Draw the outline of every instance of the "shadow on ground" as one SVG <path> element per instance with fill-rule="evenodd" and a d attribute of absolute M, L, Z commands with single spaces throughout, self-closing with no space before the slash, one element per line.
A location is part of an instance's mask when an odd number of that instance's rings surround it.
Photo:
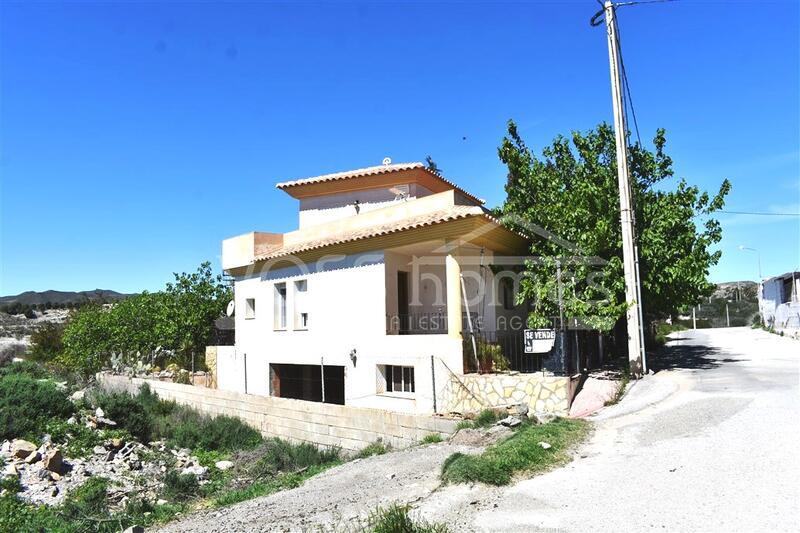
<path fill-rule="evenodd" d="M 733 360 L 729 359 L 723 359 L 721 351 L 715 348 L 705 346 L 691 345 L 669 345 L 662 348 L 655 354 L 649 356 L 648 366 L 654 371 L 677 369 L 711 369 L 719 367 L 722 362 L 729 362 Z"/>

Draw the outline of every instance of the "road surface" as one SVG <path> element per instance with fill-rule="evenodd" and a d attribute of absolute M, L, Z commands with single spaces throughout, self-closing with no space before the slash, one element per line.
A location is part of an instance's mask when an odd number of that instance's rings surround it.
<path fill-rule="evenodd" d="M 420 513 L 429 518 L 448 522 L 455 531 L 614 531 L 698 531 L 743 532 L 800 530 L 800 467 L 800 398 L 798 394 L 800 342 L 747 327 L 680 332 L 653 366 L 662 370 L 635 384 L 621 403 L 596 415 L 596 432 L 575 461 L 563 468 L 503 489 L 453 487 L 442 489 L 420 504 Z"/>

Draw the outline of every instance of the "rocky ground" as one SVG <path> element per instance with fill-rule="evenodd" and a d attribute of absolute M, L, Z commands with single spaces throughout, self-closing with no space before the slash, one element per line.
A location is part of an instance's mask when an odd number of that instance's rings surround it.
<path fill-rule="evenodd" d="M 440 489 L 441 482 L 439 477 L 443 462 L 453 453 L 478 454 L 491 444 L 509 436 L 513 431 L 507 427 L 498 425 L 487 429 L 462 429 L 449 441 L 419 446 L 363 459 L 357 459 L 326 471 L 308 480 L 300 487 L 225 508 L 208 510 L 193 514 L 180 521 L 168 524 L 160 531 L 177 532 L 323 531 L 354 531 L 376 507 L 384 507 L 394 504 L 415 504 L 427 498 Z"/>
<path fill-rule="evenodd" d="M 30 336 L 41 325 L 49 322 L 62 323 L 66 321 L 69 315 L 69 310 L 63 309 L 54 309 L 36 313 L 36 318 L 27 318 L 23 315 L 10 315 L 6 313 L 0 312 L 0 362 L 24 355 L 30 346 Z"/>
<path fill-rule="evenodd" d="M 18 439 L 3 442 L 0 446 L 0 456 L 3 466 L 2 477 L 18 477 L 22 490 L 18 493 L 21 498 L 32 503 L 54 505 L 61 503 L 67 494 L 93 476 L 105 477 L 112 482 L 109 498 L 113 508 L 122 508 L 130 497 L 144 498 L 155 501 L 163 486 L 163 477 L 168 469 L 175 468 L 183 474 L 192 473 L 203 483 L 208 475 L 208 471 L 189 450 L 168 449 L 162 441 L 152 442 L 145 445 L 134 440 L 111 438 L 79 457 L 67 457 L 64 444 L 53 443 L 50 435 L 45 435 L 40 444 Z M 99 408 L 94 414 L 70 419 L 69 424 L 82 424 L 93 431 L 114 426 L 114 422 L 104 417 Z"/>

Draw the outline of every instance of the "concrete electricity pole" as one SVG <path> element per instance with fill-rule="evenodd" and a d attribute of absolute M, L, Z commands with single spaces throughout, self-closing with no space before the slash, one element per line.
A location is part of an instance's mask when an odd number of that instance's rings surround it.
<path fill-rule="evenodd" d="M 620 205 L 623 247 L 623 261 L 626 291 L 628 347 L 631 374 L 639 378 L 646 370 L 643 365 L 642 332 L 638 296 L 638 274 L 634 246 L 634 226 L 629 179 L 627 140 L 627 132 L 623 102 L 622 84 L 620 68 L 620 55 L 614 4 L 607 0 L 604 4 L 605 19 L 607 30 L 611 84 L 616 142 L 616 153 L 620 198 Z"/>

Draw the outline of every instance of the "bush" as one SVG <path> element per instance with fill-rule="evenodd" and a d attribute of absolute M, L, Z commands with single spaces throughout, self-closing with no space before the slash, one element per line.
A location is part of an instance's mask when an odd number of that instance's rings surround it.
<path fill-rule="evenodd" d="M 2 367 L 0 367 L 0 378 L 11 375 L 24 375 L 34 379 L 46 379 L 50 375 L 45 368 L 36 363 L 28 361 L 18 361 Z"/>
<path fill-rule="evenodd" d="M 190 473 L 182 474 L 175 470 L 169 470 L 164 479 L 163 494 L 165 498 L 175 501 L 190 499 L 198 494 L 200 487 L 198 481 L 195 475 Z"/>
<path fill-rule="evenodd" d="M 372 533 L 445 533 L 450 530 L 443 524 L 432 524 L 423 520 L 415 521 L 409 516 L 410 506 L 393 505 L 387 509 L 379 508 L 370 513 L 368 520 L 368 530 Z"/>
<path fill-rule="evenodd" d="M 359 451 L 357 455 L 358 458 L 366 458 L 375 455 L 381 455 L 387 453 L 388 449 L 379 439 Z"/>
<path fill-rule="evenodd" d="M 274 476 L 279 473 L 292 473 L 313 466 L 329 464 L 339 460 L 340 452 L 337 448 L 323 449 L 308 443 L 292 444 L 282 439 L 272 438 L 267 441 L 255 452 L 261 456 L 249 470 L 248 474 L 254 479 L 260 479 Z"/>
<path fill-rule="evenodd" d="M 437 433 L 432 433 L 427 435 L 423 438 L 421 442 L 424 444 L 428 444 L 439 443 L 443 441 L 443 439 L 441 435 Z"/>
<path fill-rule="evenodd" d="M 10 439 L 26 436 L 40 436 L 47 422 L 54 418 L 67 418 L 73 414 L 75 409 L 65 393 L 57 389 L 51 381 L 40 381 L 24 374 L 11 374 L 0 378 L 0 439 Z"/>
<path fill-rule="evenodd" d="M 124 393 L 102 393 L 95 399 L 104 412 L 106 417 L 112 420 L 140 441 L 145 443 L 150 441 L 153 428 L 153 417 L 136 398 Z"/>
<path fill-rule="evenodd" d="M 95 403 L 101 407 L 109 418 L 142 442 L 158 439 L 167 440 L 172 446 L 183 448 L 222 451 L 232 451 L 252 448 L 263 442 L 260 433 L 237 418 L 226 416 L 211 417 L 205 416 L 188 407 L 180 406 L 174 402 L 161 400 L 145 383 L 135 397 L 125 393 L 98 393 L 95 398 Z"/>
<path fill-rule="evenodd" d="M 63 344 L 62 339 L 64 328 L 63 324 L 48 322 L 43 325 L 34 332 L 31 336 L 31 348 L 28 356 L 31 361 L 47 362 L 52 361 L 58 357 L 63 351 Z"/>
<path fill-rule="evenodd" d="M 495 423 L 503 417 L 497 413 L 497 412 L 491 409 L 484 409 L 477 415 L 473 422 L 474 427 L 482 428 L 491 426 L 495 424 Z"/>

